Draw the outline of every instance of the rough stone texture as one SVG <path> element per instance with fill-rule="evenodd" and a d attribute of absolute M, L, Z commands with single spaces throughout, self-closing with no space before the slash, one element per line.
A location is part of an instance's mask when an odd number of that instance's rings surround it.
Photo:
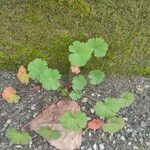
<path fill-rule="evenodd" d="M 82 150 L 94 150 L 92 149 L 101 150 L 146 150 L 150 149 L 150 87 L 150 78 L 136 77 L 131 78 L 120 76 L 110 76 L 100 85 L 92 89 L 89 88 L 86 92 L 89 96 L 92 95 L 94 96 L 92 97 L 95 101 L 88 98 L 84 103 L 85 107 L 91 109 L 94 103 L 98 99 L 103 99 L 109 96 L 114 96 L 119 97 L 122 92 L 127 90 L 133 92 L 135 95 L 135 100 L 133 104 L 129 108 L 123 109 L 117 114 L 120 115 L 126 120 L 126 124 L 125 128 L 118 132 L 114 134 L 110 134 L 106 133 L 101 130 L 92 131 L 87 129 L 83 131 L 82 144 L 80 148 Z M 39 136 L 34 132 L 29 132 L 32 136 L 32 141 L 29 145 L 25 146 L 12 144 L 9 140 L 5 137 L 6 127 L 11 126 L 17 127 L 17 128 L 21 127 L 29 121 L 34 117 L 47 105 L 53 100 L 56 100 L 58 96 L 55 92 L 48 92 L 42 89 L 37 92 L 29 93 L 21 93 L 21 102 L 14 105 L 6 103 L 0 96 L 0 107 L 1 105 L 0 114 L 0 150 L 17 150 L 15 149 L 23 150 L 56 150 L 51 145 Z M 5 86 L 11 85 L 18 90 L 27 90 L 38 84 L 32 82 L 27 86 L 21 85 L 16 79 L 15 75 L 11 73 L 0 72 L 0 91 L 2 91 Z M 31 108 L 34 106 L 34 109 Z"/>

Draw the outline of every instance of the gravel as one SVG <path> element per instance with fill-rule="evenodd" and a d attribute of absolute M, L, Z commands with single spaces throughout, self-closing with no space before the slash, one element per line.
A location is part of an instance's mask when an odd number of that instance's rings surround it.
<path fill-rule="evenodd" d="M 87 97 L 83 97 L 82 102 L 84 105 L 82 109 L 88 108 L 94 115 L 93 104 L 99 99 L 103 99 L 109 96 L 114 96 L 119 97 L 123 91 L 130 91 L 134 93 L 136 99 L 132 105 L 128 108 L 122 109 L 118 114 L 126 120 L 126 124 L 125 128 L 118 132 L 114 134 L 105 133 L 101 130 L 94 131 L 87 129 L 83 131 L 83 135 L 82 142 L 80 149 L 83 150 L 150 150 L 150 78 L 138 77 L 111 76 L 106 78 L 104 82 L 100 85 L 94 88 L 90 88 L 84 93 L 93 98 L 92 100 Z M 56 100 L 58 97 L 57 93 L 47 91 L 43 89 L 33 92 L 25 93 L 27 92 L 20 93 L 21 99 L 20 103 L 14 105 L 6 103 L 0 96 L 0 107 L 1 105 L 0 114 L 0 150 L 57 150 L 34 132 L 30 132 L 32 136 L 32 140 L 31 143 L 25 146 L 13 144 L 5 137 L 5 134 L 7 127 L 15 127 L 20 128 L 29 121 L 33 118 L 47 106 L 52 101 Z M 9 72 L 0 72 L 0 92 L 2 92 L 4 88 L 9 85 L 13 86 L 18 92 L 20 90 L 25 91 L 29 90 L 33 87 L 38 84 L 32 81 L 28 86 L 20 84 L 16 78 L 15 75 Z"/>

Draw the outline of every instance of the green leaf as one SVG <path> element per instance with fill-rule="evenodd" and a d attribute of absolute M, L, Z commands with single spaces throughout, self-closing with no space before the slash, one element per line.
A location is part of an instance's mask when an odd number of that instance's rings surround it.
<path fill-rule="evenodd" d="M 121 108 L 128 107 L 129 106 L 133 103 L 134 99 L 134 94 L 129 92 L 125 92 L 121 95 L 121 99 L 118 100 L 119 103 Z"/>
<path fill-rule="evenodd" d="M 73 44 L 69 46 L 69 50 L 72 54 L 69 55 L 69 61 L 70 61 L 72 65 L 80 66 L 84 66 L 90 58 L 92 53 L 92 50 L 88 44 L 83 42 L 76 41 L 74 42 L 73 43 Z"/>
<path fill-rule="evenodd" d="M 82 97 L 82 93 L 79 91 L 73 91 L 68 95 L 70 96 L 72 100 L 77 100 L 81 98 Z"/>
<path fill-rule="evenodd" d="M 109 119 L 107 123 L 102 126 L 102 128 L 105 132 L 114 133 L 120 130 L 125 126 L 125 122 L 123 118 L 119 117 L 119 118 L 114 117 L 114 118 Z"/>
<path fill-rule="evenodd" d="M 101 100 L 100 102 L 97 102 L 94 108 L 96 115 L 103 117 L 109 118 L 113 117 L 116 113 L 112 111 L 110 106 L 109 105 L 105 105 L 105 102 L 104 104 Z"/>
<path fill-rule="evenodd" d="M 38 130 L 38 134 L 44 138 L 47 139 L 54 139 L 55 140 L 60 138 L 61 136 L 61 132 L 58 130 L 52 130 L 51 128 L 47 127 L 42 127 Z"/>
<path fill-rule="evenodd" d="M 42 77 L 41 75 L 40 81 L 45 89 L 50 90 L 57 90 L 58 89 L 60 85 L 59 80 L 61 76 L 58 70 L 52 69 L 45 69 L 43 72 Z"/>
<path fill-rule="evenodd" d="M 93 70 L 95 71 L 90 71 L 90 72 L 88 76 L 90 80 L 90 83 L 94 85 L 98 84 L 102 82 L 105 76 L 106 75 L 102 72 L 98 70 Z"/>
<path fill-rule="evenodd" d="M 31 139 L 31 135 L 30 137 L 29 133 L 25 132 L 20 132 L 16 130 L 18 129 L 14 128 L 8 128 L 6 133 L 6 137 L 9 138 L 12 143 L 16 144 L 20 144 L 25 145 L 29 143 Z"/>
<path fill-rule="evenodd" d="M 91 38 L 93 39 L 89 39 L 87 43 L 89 44 L 92 50 L 94 50 L 94 55 L 97 57 L 101 57 L 105 56 L 108 49 L 108 44 L 103 40 L 105 39 L 99 38 Z"/>
<path fill-rule="evenodd" d="M 44 70 L 48 68 L 47 65 L 48 65 L 47 62 L 40 59 L 36 59 L 34 60 L 31 62 L 30 62 L 28 66 L 29 76 L 34 80 L 40 81 L 41 76 L 42 76 Z"/>
<path fill-rule="evenodd" d="M 66 129 L 73 131 L 79 131 L 86 127 L 87 119 L 86 114 L 80 111 L 74 113 L 70 112 L 65 112 L 61 117 L 60 121 L 62 126 Z"/>
<path fill-rule="evenodd" d="M 117 98 L 113 98 L 107 97 L 109 98 L 106 98 L 104 102 L 106 106 L 108 106 L 109 109 L 112 109 L 110 110 L 116 114 L 120 109 L 120 104 L 118 103 L 118 99 Z"/>
<path fill-rule="evenodd" d="M 78 90 L 83 90 L 87 83 L 86 84 L 86 80 L 84 76 L 82 75 L 78 75 L 80 76 L 75 76 L 72 81 L 72 86 L 75 91 Z"/>

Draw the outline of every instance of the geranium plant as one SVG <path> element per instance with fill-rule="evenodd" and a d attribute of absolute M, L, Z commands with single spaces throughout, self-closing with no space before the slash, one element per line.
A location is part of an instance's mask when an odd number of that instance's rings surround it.
<path fill-rule="evenodd" d="M 30 78 L 39 82 L 44 89 L 49 90 L 55 90 L 61 93 L 62 95 L 68 97 L 61 100 L 63 104 L 65 100 L 67 106 L 63 111 L 63 105 L 61 109 L 52 105 L 47 111 L 43 113 L 41 118 L 39 117 L 31 123 L 27 124 L 41 136 L 49 141 L 54 140 L 61 142 L 60 139 L 63 138 L 63 133 L 65 129 L 66 137 L 69 131 L 72 133 L 77 132 L 79 133 L 83 129 L 88 128 L 94 130 L 101 128 L 106 132 L 112 133 L 116 132 L 120 130 L 125 126 L 125 122 L 123 118 L 117 117 L 116 113 L 122 108 L 127 107 L 131 105 L 134 99 L 134 95 L 132 93 L 125 91 L 119 98 L 115 98 L 109 97 L 104 100 L 97 100 L 97 101 L 94 107 L 95 113 L 95 117 L 88 121 L 87 113 L 81 110 L 79 105 L 82 97 L 84 96 L 83 91 L 88 85 L 96 85 L 101 83 L 104 79 L 105 75 L 102 71 L 98 70 L 92 70 L 84 75 L 82 73 L 82 67 L 84 67 L 91 57 L 104 57 L 108 50 L 108 45 L 103 38 L 91 38 L 86 42 L 74 41 L 73 44 L 69 46 L 69 53 L 70 51 L 69 60 L 71 64 L 69 79 L 70 79 L 69 83 L 64 83 L 61 79 L 61 75 L 59 71 L 55 69 L 49 68 L 47 62 L 38 58 L 29 63 L 27 70 L 22 66 L 20 68 L 17 74 L 17 76 L 21 83 L 28 84 Z M 25 133 L 19 133 L 16 129 L 12 128 L 8 130 L 6 136 L 14 143 L 19 144 L 17 143 L 26 144 L 29 139 L 29 135 Z M 19 96 L 16 95 L 16 91 L 12 88 L 6 88 L 3 93 L 3 98 L 7 100 L 8 102 L 15 103 L 19 101 Z M 57 114 L 51 121 L 43 120 L 43 118 L 51 118 L 49 111 L 53 111 L 53 113 Z M 69 103 L 67 102 L 71 100 L 75 102 Z M 58 148 L 62 149 L 59 143 Z M 22 137 L 23 141 L 17 137 Z M 51 143 L 56 146 L 53 142 Z M 104 119 L 99 119 L 102 117 Z"/>

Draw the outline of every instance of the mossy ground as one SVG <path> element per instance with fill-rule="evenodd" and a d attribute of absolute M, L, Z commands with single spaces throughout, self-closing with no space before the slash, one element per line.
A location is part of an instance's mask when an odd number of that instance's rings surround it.
<path fill-rule="evenodd" d="M 88 63 L 86 69 L 96 69 L 98 68 L 109 74 L 112 73 L 132 75 L 150 75 L 150 9 L 149 11 L 150 4 L 150 0 L 119 0 L 85 0 L 30 0 L 0 0 L 0 13 L 1 17 L 0 22 L 1 26 L 0 33 L 0 69 L 14 70 L 22 64 L 26 65 L 35 58 L 42 58 L 48 61 L 51 67 L 59 69 L 62 73 L 66 73 L 70 65 L 68 59 L 68 46 L 75 40 L 85 41 L 89 38 L 94 37 L 103 37 L 109 45 L 109 51 L 106 57 L 101 59 L 91 59 Z"/>

